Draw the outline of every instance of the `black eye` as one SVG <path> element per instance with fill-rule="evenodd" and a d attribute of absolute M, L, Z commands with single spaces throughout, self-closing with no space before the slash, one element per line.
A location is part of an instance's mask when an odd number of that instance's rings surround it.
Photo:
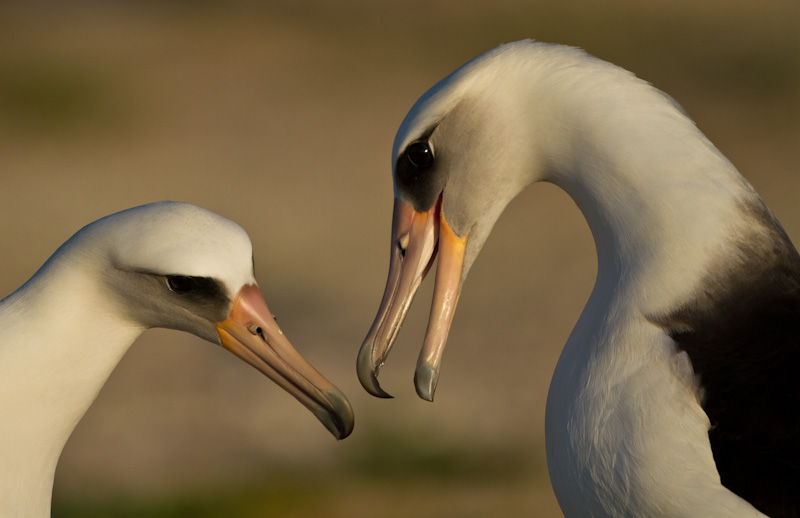
<path fill-rule="evenodd" d="M 173 275 L 174 276 L 167 276 L 166 281 L 168 288 L 173 292 L 179 294 L 184 294 L 196 291 L 200 287 L 197 279 L 193 277 Z"/>
<path fill-rule="evenodd" d="M 428 142 L 424 141 L 415 141 L 408 145 L 406 149 L 406 155 L 410 163 L 417 168 L 427 168 L 433 165 L 434 159 L 433 152 Z"/>

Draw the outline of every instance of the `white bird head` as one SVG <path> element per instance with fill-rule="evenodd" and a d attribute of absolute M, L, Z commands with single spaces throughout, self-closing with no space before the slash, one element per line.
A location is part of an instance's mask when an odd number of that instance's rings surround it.
<path fill-rule="evenodd" d="M 528 49 L 540 45 L 525 41 L 502 46 L 473 59 L 435 85 L 416 102 L 400 126 L 394 142 L 392 159 L 395 196 L 392 235 L 392 252 L 389 276 L 379 312 L 359 353 L 358 370 L 362 385 L 372 394 L 381 397 L 391 397 L 378 386 L 377 373 L 386 358 L 416 291 L 438 253 L 438 262 L 433 302 L 426 335 L 415 377 L 417 392 L 423 398 L 432 400 L 442 354 L 463 281 L 501 212 L 510 201 L 545 169 L 536 167 L 538 159 L 534 147 L 529 144 L 534 127 L 519 111 L 529 99 L 518 76 L 520 67 L 531 66 L 525 55 Z"/>
<path fill-rule="evenodd" d="M 445 343 L 464 280 L 502 211 L 526 186 L 537 181 L 553 181 L 563 186 L 574 182 L 573 175 L 584 167 L 585 149 L 591 149 L 603 132 L 584 131 L 580 124 L 597 119 L 612 125 L 606 116 L 617 103 L 626 103 L 627 81 L 643 83 L 623 69 L 589 56 L 580 49 L 525 40 L 501 46 L 473 59 L 436 84 L 416 102 L 398 129 L 393 148 L 394 207 L 390 271 L 380 309 L 358 355 L 358 377 L 368 392 L 380 397 L 390 397 L 377 383 L 377 373 L 384 362 L 417 289 L 438 253 L 438 262 L 432 308 L 415 376 L 416 391 L 423 399 L 432 400 Z M 635 90 L 664 101 L 664 95 L 651 88 Z M 610 91 L 614 96 L 610 102 L 602 97 Z M 606 111 L 596 113 L 597 105 Z M 577 182 L 591 182 L 586 177 Z"/>
<path fill-rule="evenodd" d="M 68 288 L 94 295 L 102 307 L 91 308 L 95 314 L 83 317 L 93 322 L 86 329 L 86 339 L 90 339 L 95 324 L 111 334 L 114 327 L 147 329 L 157 327 L 186 331 L 224 347 L 263 373 L 306 406 L 339 440 L 349 435 L 353 426 L 352 410 L 345 396 L 301 357 L 282 332 L 268 308 L 254 277 L 252 247 L 246 232 L 235 223 L 203 208 L 184 203 L 160 202 L 133 208 L 106 217 L 87 225 L 61 246 L 30 281 L 7 300 L 32 292 L 46 292 L 49 285 L 68 283 Z"/>

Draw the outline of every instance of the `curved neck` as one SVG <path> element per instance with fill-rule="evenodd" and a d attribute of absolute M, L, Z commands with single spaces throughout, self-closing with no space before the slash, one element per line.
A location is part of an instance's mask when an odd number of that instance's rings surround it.
<path fill-rule="evenodd" d="M 761 204 L 760 198 L 735 168 L 706 138 L 672 100 L 659 91 L 619 69 L 608 74 L 609 80 L 577 82 L 573 89 L 550 90 L 547 104 L 552 112 L 544 119 L 561 121 L 540 146 L 545 180 L 560 186 L 572 197 L 586 218 L 596 243 L 598 259 L 597 289 L 619 290 L 622 286 L 647 276 L 649 289 L 665 291 L 656 295 L 662 302 L 680 294 L 694 276 L 703 273 L 711 249 L 729 242 L 736 225 L 752 204 Z"/>
<path fill-rule="evenodd" d="M 78 269 L 68 269 L 62 261 L 51 260 L 26 284 L 0 303 L 0 319 L 3 323 L 0 339 L 0 436 L 3 440 L 0 452 L 0 516 L 49 516 L 53 477 L 60 453 L 73 430 L 122 356 L 143 329 L 134 326 L 122 324 L 113 312 L 111 305 L 98 303 L 98 285 Z"/>
<path fill-rule="evenodd" d="M 750 185 L 668 97 L 631 76 L 611 70 L 610 81 L 586 81 L 565 93 L 553 91 L 551 109 L 561 124 L 549 137 L 543 159 L 547 172 L 544 179 L 564 188 L 585 215 L 597 247 L 598 271 L 595 287 L 563 350 L 551 382 L 546 413 L 548 464 L 554 489 L 567 516 L 598 515 L 629 513 L 647 515 L 669 509 L 677 516 L 682 508 L 713 516 L 757 516 L 755 509 L 719 484 L 719 476 L 708 442 L 708 420 L 694 392 L 696 383 L 689 356 L 678 354 L 652 319 L 681 306 L 703 289 L 708 272 L 737 260 L 736 244 L 755 230 L 754 219 L 768 210 Z M 639 467 L 657 461 L 665 474 L 674 468 L 678 476 L 649 473 L 643 478 Z M 653 499 L 630 500 L 638 491 Z M 679 503 L 660 495 L 684 495 Z M 667 450 L 671 458 L 658 457 Z"/>

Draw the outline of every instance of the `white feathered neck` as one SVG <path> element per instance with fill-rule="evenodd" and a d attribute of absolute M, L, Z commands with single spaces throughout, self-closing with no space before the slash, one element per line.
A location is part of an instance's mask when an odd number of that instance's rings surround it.
<path fill-rule="evenodd" d="M 142 288 L 133 279 L 151 274 L 211 276 L 228 287 L 230 298 L 241 285 L 254 284 L 251 245 L 246 233 L 236 224 L 202 208 L 183 203 L 161 202 L 123 211 L 89 224 L 61 246 L 29 281 L 0 303 L 0 460 L 0 516 L 48 516 L 55 467 L 67 439 L 127 349 L 146 328 L 159 323 L 137 321 L 136 316 L 147 313 L 131 309 L 143 304 L 158 304 L 158 299 L 137 300 Z M 208 322 L 209 331 L 195 328 L 194 333 L 215 340 L 213 324 Z"/>
<path fill-rule="evenodd" d="M 548 460 L 552 483 L 566 516 L 758 516 L 755 510 L 720 484 L 708 438 L 709 421 L 700 404 L 701 395 L 689 361 L 656 320 L 691 299 L 711 269 L 736 261 L 741 240 L 769 241 L 779 227 L 751 186 L 704 136 L 671 98 L 624 70 L 573 48 L 524 41 L 502 46 L 467 63 L 427 92 L 413 107 L 399 129 L 394 145 L 393 163 L 413 140 L 428 140 L 438 160 L 432 174 L 446 175 L 436 185 L 442 185 L 442 214 L 458 236 L 467 236 L 462 281 L 503 209 L 526 185 L 544 180 L 562 187 L 575 201 L 587 219 L 598 250 L 598 277 L 593 293 L 561 356 L 551 385 L 546 416 Z M 396 177 L 395 196 L 409 202 L 413 193 L 401 191 Z"/>
<path fill-rule="evenodd" d="M 52 262 L 31 281 L 4 301 L 0 309 L 0 321 L 3 327 L 0 348 L 0 412 L 4 417 L 0 423 L 0 436 L 3 442 L 0 452 L 0 496 L 0 513 L 9 516 L 49 516 L 53 478 L 60 453 L 73 430 L 90 405 L 116 365 L 143 328 L 121 319 L 112 300 L 105 296 L 97 281 L 80 268 L 58 261 Z"/>

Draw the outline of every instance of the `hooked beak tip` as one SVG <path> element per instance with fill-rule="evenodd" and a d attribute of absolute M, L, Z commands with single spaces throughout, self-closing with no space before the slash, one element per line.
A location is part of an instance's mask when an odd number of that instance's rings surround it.
<path fill-rule="evenodd" d="M 381 398 L 394 398 L 389 394 L 381 388 L 377 378 L 377 370 L 372 362 L 372 351 L 374 344 L 367 342 L 360 349 L 357 361 L 357 371 L 359 379 L 364 389 L 372 395 Z"/>
<path fill-rule="evenodd" d="M 328 430 L 338 439 L 343 439 L 352 432 L 354 425 L 354 416 L 352 408 L 343 393 L 334 386 L 317 371 L 296 351 L 277 325 L 258 287 L 254 283 L 241 288 L 234 301 L 229 317 L 225 321 L 215 323 L 222 346 L 264 374 L 309 409 Z"/>
<path fill-rule="evenodd" d="M 314 414 L 318 419 L 329 431 L 337 440 L 342 440 L 349 436 L 352 432 L 354 426 L 353 411 L 346 397 L 337 390 L 325 393 L 326 398 L 331 404 L 331 409 L 327 409 L 320 407 L 314 410 Z"/>
<path fill-rule="evenodd" d="M 419 397 L 430 402 L 433 402 L 434 395 L 438 381 L 439 373 L 435 367 L 426 363 L 419 363 L 415 372 L 414 380 L 416 391 Z"/>

